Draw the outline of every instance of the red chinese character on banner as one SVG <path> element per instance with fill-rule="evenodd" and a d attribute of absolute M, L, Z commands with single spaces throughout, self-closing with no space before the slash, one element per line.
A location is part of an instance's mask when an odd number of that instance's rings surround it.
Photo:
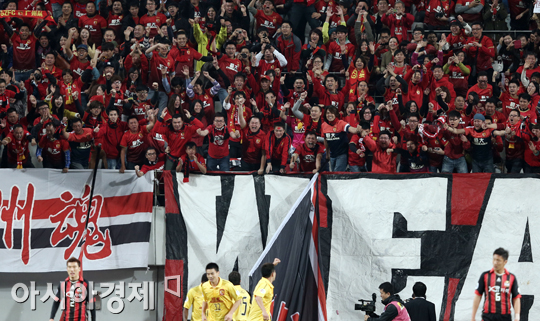
<path fill-rule="evenodd" d="M 23 205 L 19 204 L 19 196 L 20 190 L 17 185 L 13 186 L 11 190 L 11 195 L 7 206 L 3 206 L 4 200 L 3 196 L 0 190 L 0 219 L 6 223 L 6 227 L 4 231 L 3 240 L 7 249 L 12 249 L 14 241 L 13 238 L 13 224 L 14 220 L 23 220 L 23 226 L 21 254 L 21 258 L 24 264 L 28 264 L 30 257 L 31 222 L 34 204 L 34 196 L 35 188 L 33 184 L 29 183 L 27 186 L 26 199 Z"/>
<path fill-rule="evenodd" d="M 82 198 L 75 198 L 71 192 L 67 191 L 60 196 L 60 200 L 65 203 L 64 209 L 57 213 L 49 217 L 50 221 L 57 224 L 51 236 L 51 244 L 54 246 L 58 245 L 61 241 L 67 238 L 71 239 L 71 243 L 64 253 L 64 258 L 67 259 L 72 255 L 77 246 L 79 246 L 85 230 L 90 196 L 90 187 L 86 184 Z M 99 228 L 98 223 L 104 200 L 102 195 L 94 195 L 92 201 L 92 206 L 88 223 L 88 227 L 83 248 L 82 250 L 85 257 L 91 260 L 101 259 L 110 256 L 112 252 L 110 234 L 109 229 L 106 229 L 104 234 Z M 95 246 L 95 251 L 89 254 L 89 247 Z"/>

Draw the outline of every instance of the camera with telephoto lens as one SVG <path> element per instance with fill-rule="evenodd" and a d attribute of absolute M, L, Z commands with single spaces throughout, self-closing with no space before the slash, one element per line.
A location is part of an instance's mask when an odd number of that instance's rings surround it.
<path fill-rule="evenodd" d="M 376 295 L 374 292 L 372 295 L 372 300 L 365 300 L 363 299 L 357 300 L 361 303 L 355 304 L 354 310 L 358 310 L 363 311 L 367 314 L 365 315 L 370 315 L 374 313 L 376 308 L 375 305 L 376 299 Z"/>

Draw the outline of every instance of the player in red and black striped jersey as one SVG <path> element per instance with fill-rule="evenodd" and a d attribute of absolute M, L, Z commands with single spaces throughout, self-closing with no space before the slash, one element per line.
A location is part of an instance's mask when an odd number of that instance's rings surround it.
<path fill-rule="evenodd" d="M 51 312 L 50 321 L 54 321 L 54 318 L 59 307 L 62 305 L 62 313 L 59 321 L 84 321 L 88 320 L 88 312 L 90 312 L 91 320 L 95 321 L 96 319 L 95 311 L 92 307 L 90 294 L 92 289 L 90 289 L 88 281 L 84 279 L 80 276 L 80 261 L 73 257 L 67 260 L 67 266 L 68 278 L 61 282 L 58 288 Z"/>
<path fill-rule="evenodd" d="M 518 283 L 515 275 L 509 272 L 505 268 L 509 254 L 504 248 L 497 248 L 493 254 L 493 269 L 482 273 L 478 282 L 478 286 L 475 292 L 476 295 L 473 302 L 472 321 L 474 321 L 483 293 L 485 297 L 482 313 L 482 321 L 511 321 L 511 302 L 513 303 L 514 309 L 514 320 L 520 320 L 521 303 L 520 302 L 521 295 L 519 292 Z"/>

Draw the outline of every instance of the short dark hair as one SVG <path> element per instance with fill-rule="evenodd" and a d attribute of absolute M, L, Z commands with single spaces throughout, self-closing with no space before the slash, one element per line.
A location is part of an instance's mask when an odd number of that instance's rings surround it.
<path fill-rule="evenodd" d="M 281 122 L 274 123 L 274 126 L 272 127 L 277 128 L 275 127 L 280 127 L 284 129 L 285 129 L 285 125 L 284 123 L 280 121 Z"/>
<path fill-rule="evenodd" d="M 201 283 L 204 283 L 208 281 L 208 277 L 207 277 L 206 273 L 203 273 L 201 279 Z"/>
<path fill-rule="evenodd" d="M 379 133 L 379 137 L 383 135 L 387 135 L 390 139 L 392 137 L 392 133 L 391 135 L 390 131 L 386 130 L 384 130 Z"/>
<path fill-rule="evenodd" d="M 215 114 L 214 119 L 218 117 L 221 117 L 225 119 L 227 118 L 225 114 L 221 112 L 219 112 Z"/>
<path fill-rule="evenodd" d="M 219 272 L 219 267 L 216 263 L 212 262 L 207 264 L 205 270 L 210 270 L 212 269 L 216 271 L 217 272 Z"/>
<path fill-rule="evenodd" d="M 315 135 L 313 136 L 317 137 L 317 133 L 315 131 L 311 130 L 305 133 L 305 135 L 306 137 L 310 135 Z"/>
<path fill-rule="evenodd" d="M 261 271 L 262 277 L 267 278 L 269 278 L 275 270 L 275 267 L 273 263 L 266 263 L 261 266 Z"/>
<path fill-rule="evenodd" d="M 383 290 L 383 292 L 388 293 L 391 295 L 395 294 L 394 293 L 394 289 L 393 285 L 389 282 L 385 282 L 379 285 L 379 287 L 380 290 Z"/>
<path fill-rule="evenodd" d="M 425 284 L 421 282 L 416 282 L 413 286 L 413 293 L 415 297 L 426 297 L 426 294 L 427 288 Z"/>
<path fill-rule="evenodd" d="M 247 99 L 246 96 L 245 92 L 241 91 L 236 91 L 233 96 L 233 98 L 236 98 L 237 96 L 241 96 L 245 99 Z"/>
<path fill-rule="evenodd" d="M 493 253 L 493 255 L 498 255 L 502 257 L 505 261 L 508 260 L 509 254 L 509 252 L 503 248 L 501 247 L 499 248 L 497 248 Z"/>
<path fill-rule="evenodd" d="M 241 277 L 240 273 L 236 271 L 233 271 L 229 274 L 228 278 L 230 282 L 234 285 L 240 285 L 241 281 Z"/>
<path fill-rule="evenodd" d="M 70 257 L 67 261 L 66 266 L 70 263 L 75 262 L 77 263 L 80 268 L 81 264 L 80 260 L 74 257 Z"/>
<path fill-rule="evenodd" d="M 519 95 L 519 99 L 524 99 L 528 101 L 531 101 L 531 96 L 527 93 L 522 93 Z"/>
<path fill-rule="evenodd" d="M 186 150 L 189 149 L 193 148 L 197 148 L 197 146 L 195 142 L 189 141 L 191 142 L 187 142 L 185 146 Z"/>
<path fill-rule="evenodd" d="M 461 119 L 461 115 L 457 110 L 453 110 L 448 113 L 448 118 L 454 117 L 459 119 L 460 117 Z"/>
<path fill-rule="evenodd" d="M 17 110 L 15 108 L 11 107 L 6 111 L 6 114 L 11 114 L 9 113 L 17 112 Z"/>

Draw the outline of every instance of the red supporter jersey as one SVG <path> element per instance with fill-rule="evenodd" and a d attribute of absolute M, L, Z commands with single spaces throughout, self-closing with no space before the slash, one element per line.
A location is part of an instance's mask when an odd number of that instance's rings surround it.
<path fill-rule="evenodd" d="M 22 40 L 19 34 L 14 33 L 11 38 L 13 45 L 13 70 L 30 70 L 35 69 L 36 65 L 36 45 L 37 39 L 32 33 L 26 40 Z"/>
<path fill-rule="evenodd" d="M 209 156 L 215 159 L 220 159 L 225 157 L 229 155 L 229 140 L 230 136 L 229 131 L 227 125 L 220 129 L 217 129 L 214 125 L 210 125 L 205 129 L 209 131 L 208 138 L 209 142 L 208 153 Z"/>
<path fill-rule="evenodd" d="M 502 101 L 503 105 L 503 111 L 506 116 L 508 116 L 510 112 L 511 111 L 519 107 L 519 96 L 513 97 L 507 92 L 505 92 L 501 94 L 500 99 Z"/>
<path fill-rule="evenodd" d="M 257 31 L 260 27 L 264 27 L 268 29 L 269 37 L 273 37 L 276 32 L 277 28 L 279 28 L 280 27 L 283 20 L 280 14 L 274 12 L 270 15 L 265 15 L 263 10 L 257 10 L 257 12 L 255 16 L 256 22 L 255 26 Z"/>
<path fill-rule="evenodd" d="M 242 71 L 242 64 L 240 60 L 235 58 L 230 58 L 226 55 L 222 55 L 222 56 L 218 61 L 220 69 L 223 71 L 231 83 L 234 81 L 234 77 L 238 72 Z"/>
<path fill-rule="evenodd" d="M 191 75 L 193 74 L 193 70 L 194 60 L 200 60 L 203 55 L 196 50 L 192 48 L 187 46 L 180 48 L 174 45 L 169 54 L 173 58 L 174 58 L 177 64 L 176 67 L 176 75 L 182 75 L 183 66 L 188 66 Z"/>
<path fill-rule="evenodd" d="M 187 154 L 185 154 L 180 157 L 185 167 L 186 162 L 188 165 L 189 163 L 189 171 L 198 172 L 200 172 L 198 165 L 196 164 L 194 160 L 189 160 Z M 195 156 L 200 164 L 204 165 L 206 168 L 205 160 L 200 154 L 196 153 Z"/>
<path fill-rule="evenodd" d="M 341 48 L 337 41 L 334 41 L 329 44 L 328 49 L 328 54 L 332 55 L 332 62 L 329 71 L 332 72 L 338 72 L 343 69 L 347 69 L 348 66 L 344 66 L 342 60 L 342 55 Z M 355 49 L 354 45 L 348 41 L 345 45 L 347 51 L 344 53 L 350 56 L 354 53 Z"/>
<path fill-rule="evenodd" d="M 148 16 L 148 14 L 146 14 L 140 18 L 139 23 L 146 27 L 150 27 L 151 29 L 149 37 L 151 38 L 155 37 L 158 33 L 158 28 L 159 28 L 164 24 L 166 23 L 167 18 L 164 14 L 160 13 L 158 13 L 152 16 Z"/>
<path fill-rule="evenodd" d="M 63 153 L 70 150 L 69 143 L 64 139 L 55 139 L 52 141 L 45 136 L 40 139 L 39 147 L 43 149 L 42 153 L 42 157 L 47 161 L 53 164 L 62 164 L 64 160 L 63 157 Z"/>
<path fill-rule="evenodd" d="M 316 159 L 318 154 L 324 153 L 324 147 L 318 144 L 315 144 L 315 147 L 312 149 L 308 147 L 304 142 L 298 146 L 294 153 L 297 154 L 300 160 L 300 164 L 299 166 L 301 172 L 312 172 L 316 167 Z"/>
<path fill-rule="evenodd" d="M 148 134 L 147 126 L 141 126 L 139 131 L 133 134 L 129 129 L 125 132 L 121 140 L 120 145 L 122 147 L 127 147 L 127 162 L 137 163 L 140 161 L 141 157 L 145 152 L 147 146 L 146 141 L 146 137 Z"/>
<path fill-rule="evenodd" d="M 246 127 L 241 131 L 242 137 L 242 160 L 247 163 L 252 164 L 260 164 L 263 150 L 266 150 L 267 138 L 265 133 L 261 130 L 254 133 L 248 128 L 250 127 Z"/>
<path fill-rule="evenodd" d="M 13 133 L 9 133 L 7 137 L 11 140 L 9 144 L 6 145 L 7 149 L 8 159 L 9 163 L 13 164 L 18 162 L 25 163 L 26 161 L 30 161 L 29 147 L 29 143 L 28 138 L 30 134 L 25 130 L 23 136 L 24 134 L 22 141 L 17 141 L 13 135 Z"/>
<path fill-rule="evenodd" d="M 485 105 L 486 100 L 491 97 L 493 96 L 493 90 L 492 86 L 488 84 L 486 89 L 480 89 L 480 88 L 477 83 L 476 85 L 472 86 L 467 93 L 467 97 L 471 92 L 476 92 L 478 95 L 481 103 Z"/>
<path fill-rule="evenodd" d="M 90 61 L 88 59 L 87 62 L 80 62 L 78 58 L 75 57 L 75 54 L 70 61 L 70 68 L 73 72 L 73 76 L 78 79 L 82 74 L 90 65 Z"/>
<path fill-rule="evenodd" d="M 102 29 L 107 28 L 107 21 L 103 17 L 97 14 L 92 17 L 84 16 L 79 18 L 79 28 L 85 28 L 89 30 L 90 34 L 90 38 L 93 43 L 97 44 L 101 44 L 102 40 Z"/>

